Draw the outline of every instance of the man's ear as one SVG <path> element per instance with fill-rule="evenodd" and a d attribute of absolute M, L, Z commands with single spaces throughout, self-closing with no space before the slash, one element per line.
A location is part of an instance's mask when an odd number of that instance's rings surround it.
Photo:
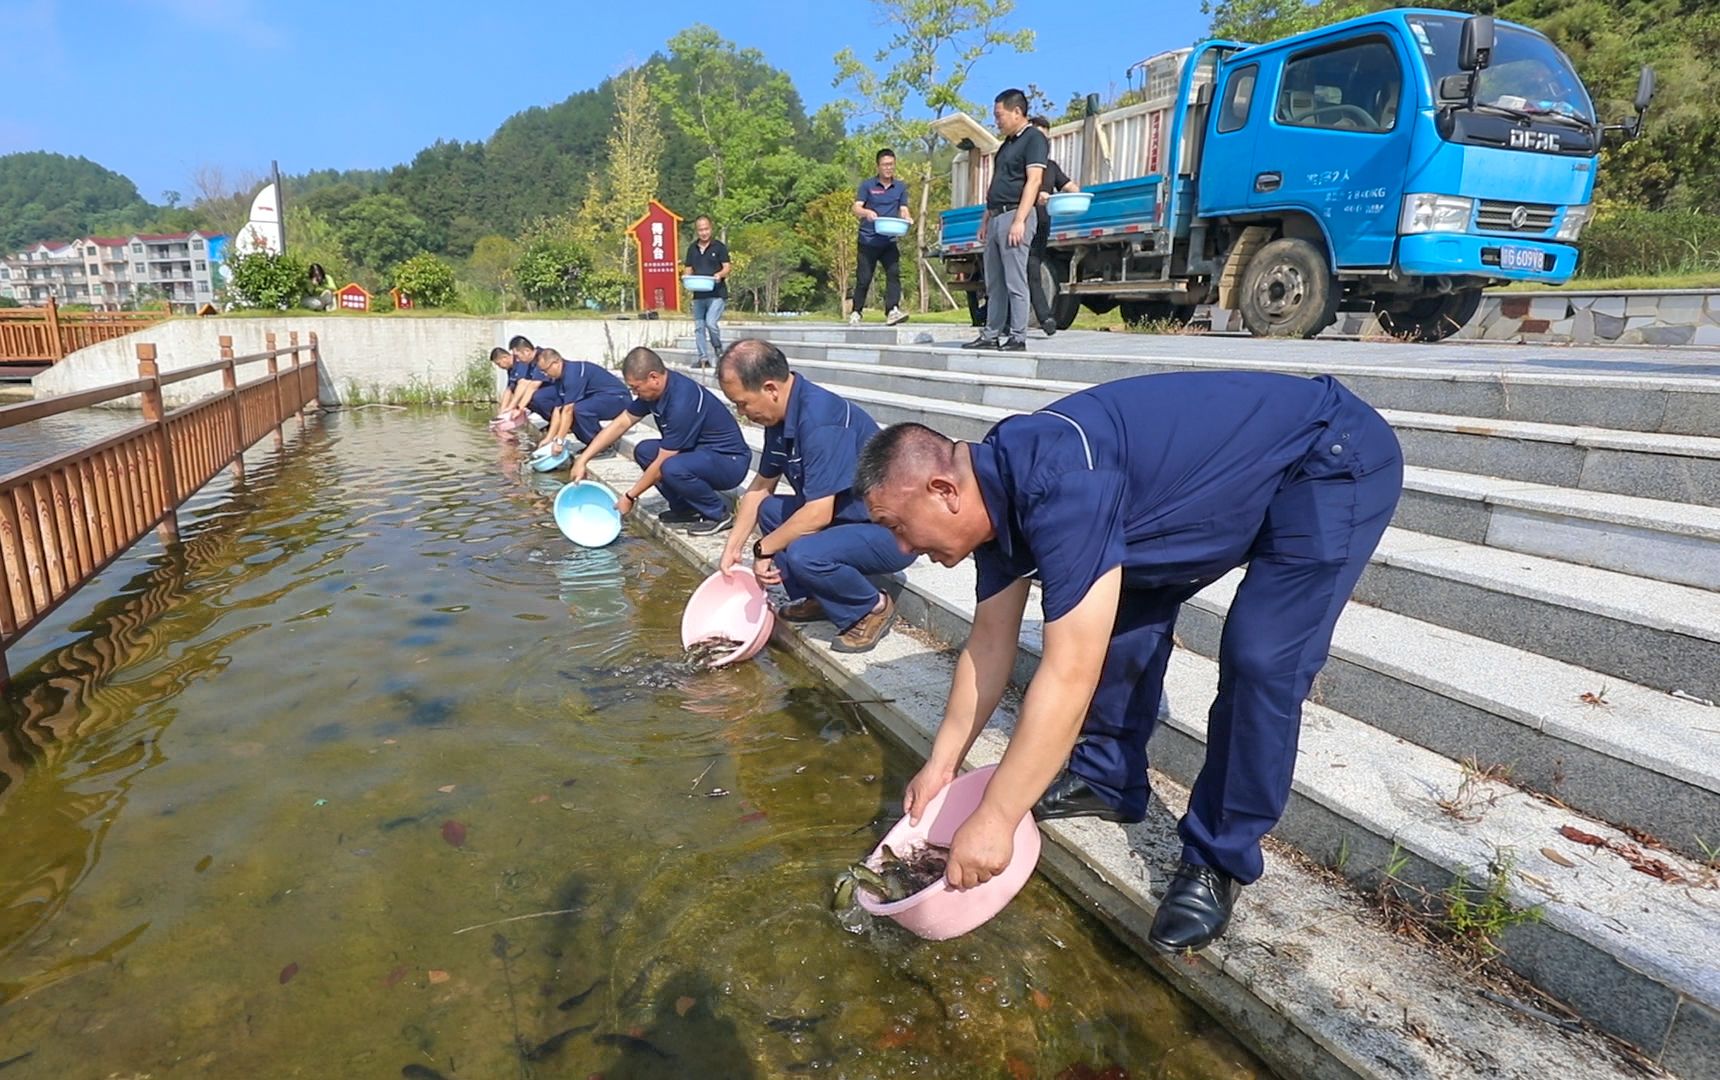
<path fill-rule="evenodd" d="M 936 499 L 944 503 L 952 513 L 959 509 L 960 495 L 959 489 L 951 477 L 935 474 L 927 480 L 927 490 Z"/>

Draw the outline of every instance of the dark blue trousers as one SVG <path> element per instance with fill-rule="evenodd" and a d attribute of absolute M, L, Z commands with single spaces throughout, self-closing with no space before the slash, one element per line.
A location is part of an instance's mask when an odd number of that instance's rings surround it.
<path fill-rule="evenodd" d="M 544 385 L 534 392 L 528 402 L 528 409 L 547 421 L 561 402 L 559 391 L 554 386 Z"/>
<path fill-rule="evenodd" d="M 664 463 L 657 489 L 664 496 L 672 510 L 681 511 L 691 509 L 709 520 L 718 520 L 729 512 L 729 506 L 719 493 L 737 487 L 745 478 L 750 462 L 750 453 L 724 454 L 696 447 L 676 454 Z M 635 461 L 643 471 L 655 461 L 661 447 L 660 438 L 641 441 L 634 450 Z"/>
<path fill-rule="evenodd" d="M 773 560 L 782 577 L 784 589 L 792 601 L 810 597 L 817 600 L 836 629 L 844 633 L 875 608 L 881 590 L 868 576 L 893 574 L 909 566 L 915 558 L 902 552 L 890 531 L 882 526 L 870 523 L 834 523 L 811 535 L 797 538 Z M 770 495 L 760 506 L 758 521 L 761 533 L 771 533 L 805 504 L 798 495 Z"/>
<path fill-rule="evenodd" d="M 628 400 L 624 395 L 594 395 L 575 404 L 572 431 L 573 435 L 583 444 L 589 444 L 600 430 L 603 422 L 615 419 L 626 407 Z"/>
<path fill-rule="evenodd" d="M 1291 475 L 1271 503 L 1248 557 L 1248 569 L 1225 621 L 1219 652 L 1219 688 L 1209 714 L 1206 759 L 1192 789 L 1189 810 L 1178 826 L 1186 860 L 1216 868 L 1246 885 L 1264 870 L 1259 842 L 1279 820 L 1288 801 L 1297 753 L 1302 705 L 1326 659 L 1336 622 L 1392 515 L 1402 487 L 1401 455 L 1359 478 L 1315 470 Z M 1181 587 L 1123 590 L 1105 665 L 1069 767 L 1126 813 L 1144 812 L 1148 800 L 1146 744 L 1157 722 L 1178 609 L 1210 580 Z M 1371 437 L 1396 440 L 1381 420 Z"/>

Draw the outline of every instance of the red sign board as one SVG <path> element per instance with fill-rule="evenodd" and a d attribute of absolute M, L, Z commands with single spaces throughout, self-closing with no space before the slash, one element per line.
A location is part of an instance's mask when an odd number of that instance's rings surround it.
<path fill-rule="evenodd" d="M 629 231 L 639 250 L 638 268 L 639 310 L 681 311 L 680 302 L 678 227 L 681 218 L 653 198 L 645 215 L 633 224 Z"/>
<path fill-rule="evenodd" d="M 349 283 L 336 293 L 338 307 L 344 310 L 369 311 L 371 304 L 371 295 L 357 283 Z"/>

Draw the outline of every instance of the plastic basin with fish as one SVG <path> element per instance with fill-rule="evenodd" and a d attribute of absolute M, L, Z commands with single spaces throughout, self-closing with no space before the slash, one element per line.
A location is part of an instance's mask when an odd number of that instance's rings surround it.
<path fill-rule="evenodd" d="M 1046 209 L 1052 217 L 1074 216 L 1084 214 L 1089 208 L 1093 199 L 1093 194 L 1089 192 L 1067 192 L 1050 195 Z"/>
<path fill-rule="evenodd" d="M 719 667 L 749 659 L 763 649 L 773 631 L 775 616 L 763 588 L 749 569 L 738 568 L 726 576 L 720 571 L 712 574 L 691 594 L 684 611 L 681 626 L 682 647 L 689 648 L 701 641 L 722 637 L 742 643 L 730 654 L 712 659 L 711 666 Z"/>
<path fill-rule="evenodd" d="M 553 506 L 553 517 L 558 528 L 570 541 L 585 547 L 602 547 L 614 541 L 621 531 L 621 518 L 614 495 L 602 484 L 587 480 L 566 484 L 557 492 Z"/>
<path fill-rule="evenodd" d="M 717 283 L 715 277 L 704 275 L 683 275 L 681 280 L 684 287 L 688 292 L 695 293 L 709 292 L 715 289 Z"/>
<path fill-rule="evenodd" d="M 1042 849 L 1039 831 L 1030 813 L 1015 827 L 1013 857 L 1004 872 L 969 890 L 957 890 L 945 878 L 912 895 L 892 903 L 875 899 L 867 890 L 857 890 L 861 906 L 872 915 L 888 916 L 913 933 L 928 940 L 943 940 L 966 934 L 993 918 L 1017 895 L 1035 869 Z M 865 864 L 879 870 L 884 845 L 903 856 L 926 843 L 947 847 L 958 829 L 977 808 L 996 766 L 986 766 L 958 777 L 931 800 L 917 827 L 904 815 L 867 859 Z"/>
<path fill-rule="evenodd" d="M 873 222 L 873 229 L 877 235 L 888 237 L 901 237 L 907 235 L 911 227 L 910 223 L 904 219 L 896 217 L 880 217 Z"/>
<path fill-rule="evenodd" d="M 546 443 L 533 451 L 530 462 L 532 469 L 538 472 L 550 472 L 565 467 L 571 458 L 571 450 L 564 440 L 559 453 L 550 453 L 549 448 L 554 444 Z"/>
<path fill-rule="evenodd" d="M 509 413 L 498 417 L 491 421 L 491 429 L 499 432 L 508 432 L 513 430 L 519 425 L 517 414 Z"/>

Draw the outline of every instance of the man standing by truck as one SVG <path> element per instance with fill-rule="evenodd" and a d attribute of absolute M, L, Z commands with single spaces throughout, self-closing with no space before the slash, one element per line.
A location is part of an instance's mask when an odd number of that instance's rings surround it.
<path fill-rule="evenodd" d="M 1023 91 L 1013 88 L 1001 92 L 994 101 L 994 117 L 1003 141 L 993 158 L 993 173 L 978 234 L 984 248 L 984 275 L 988 293 L 986 326 L 976 339 L 961 346 L 966 349 L 1024 350 L 1030 303 L 1027 282 L 1027 260 L 1037 228 L 1036 208 L 1049 157 L 1046 135 L 1028 122 L 1028 103 Z"/>
<path fill-rule="evenodd" d="M 877 174 L 859 185 L 852 211 L 859 219 L 857 254 L 856 284 L 849 321 L 850 325 L 859 325 L 876 266 L 883 265 L 886 275 L 885 307 L 887 325 L 897 325 L 909 317 L 899 307 L 901 294 L 899 264 L 900 258 L 895 237 L 878 235 L 873 223 L 882 217 L 899 218 L 913 224 L 908 208 L 909 197 L 907 184 L 895 177 L 896 158 L 892 149 L 880 149 L 875 157 Z"/>

